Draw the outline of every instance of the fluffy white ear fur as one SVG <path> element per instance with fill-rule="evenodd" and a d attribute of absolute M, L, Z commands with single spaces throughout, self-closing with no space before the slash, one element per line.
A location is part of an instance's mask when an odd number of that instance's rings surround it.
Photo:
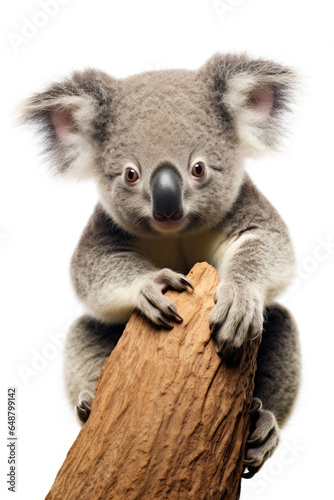
<path fill-rule="evenodd" d="M 51 160 L 54 172 L 70 178 L 83 179 L 94 176 L 96 169 L 96 151 L 107 136 L 115 87 L 115 80 L 106 73 L 90 68 L 80 71 L 76 71 L 69 77 L 61 81 L 53 83 L 44 91 L 34 94 L 22 104 L 20 111 L 20 123 L 30 124 L 36 127 L 47 157 Z"/>
<path fill-rule="evenodd" d="M 276 149 L 285 133 L 285 114 L 290 111 L 290 105 L 292 101 L 292 94 L 297 82 L 297 76 L 291 69 L 271 61 L 251 59 L 245 54 L 238 55 L 230 54 L 216 54 L 203 66 L 202 75 L 209 84 L 222 115 L 222 119 L 229 120 L 233 125 L 238 135 L 240 151 L 246 156 L 257 156 L 268 151 Z"/>
<path fill-rule="evenodd" d="M 278 142 L 279 136 L 284 135 L 284 127 L 282 123 L 279 131 L 280 113 L 280 109 L 274 109 L 275 91 L 277 86 L 271 77 L 271 81 L 263 75 L 259 77 L 251 75 L 240 74 L 234 76 L 228 81 L 226 93 L 224 100 L 228 109 L 232 111 L 235 118 L 235 122 L 237 130 L 244 152 L 246 156 L 256 156 L 261 155 L 271 149 L 275 149 Z M 280 85 L 284 84 L 280 74 L 279 83 Z M 287 80 L 286 84 L 291 83 Z"/>
<path fill-rule="evenodd" d="M 94 146 L 91 137 L 91 124 L 94 117 L 94 101 L 86 96 L 82 97 L 71 96 L 63 98 L 50 109 L 51 122 L 57 137 L 62 146 L 62 154 L 66 156 L 66 160 L 71 164 L 71 168 L 67 169 L 66 175 L 77 180 L 82 180 L 92 177 L 95 167 Z"/>
<path fill-rule="evenodd" d="M 30 115 L 42 129 L 47 136 L 45 142 L 48 151 L 58 164 L 64 166 L 59 172 L 69 178 L 80 180 L 91 178 L 95 170 L 94 147 L 91 135 L 92 122 L 95 115 L 94 100 L 88 96 L 63 96 L 46 100 L 42 99 L 33 101 L 29 98 L 24 105 L 24 114 L 29 121 Z"/>

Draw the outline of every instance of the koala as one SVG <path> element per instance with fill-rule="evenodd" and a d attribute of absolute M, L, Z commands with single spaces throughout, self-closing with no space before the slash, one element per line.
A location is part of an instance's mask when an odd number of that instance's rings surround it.
<path fill-rule="evenodd" d="M 25 102 L 23 120 L 36 126 L 55 174 L 78 179 L 91 178 L 95 180 L 99 194 L 99 200 L 74 253 L 71 265 L 71 274 L 75 291 L 87 308 L 87 313 L 74 322 L 68 333 L 65 350 L 64 371 L 68 394 L 82 423 L 88 418 L 101 368 L 119 339 L 133 311 L 137 310 L 158 327 L 169 329 L 182 319 L 175 304 L 162 293 L 169 287 L 179 291 L 194 288 L 185 276 L 196 262 L 206 261 L 216 268 L 220 279 L 209 321 L 218 354 L 237 362 L 240 349 L 246 339 L 262 336 L 258 357 L 250 430 L 244 462 L 244 477 L 252 477 L 273 452 L 279 441 L 279 432 L 292 410 L 299 386 L 300 360 L 297 328 L 289 311 L 274 300 L 288 286 L 294 275 L 294 253 L 287 228 L 277 211 L 255 186 L 245 169 L 245 160 L 277 149 L 285 132 L 284 122 L 290 110 L 297 78 L 291 69 L 267 60 L 253 59 L 246 54 L 216 54 L 198 70 L 160 70 L 119 79 L 95 69 L 74 72 L 71 76 L 34 95 Z"/>

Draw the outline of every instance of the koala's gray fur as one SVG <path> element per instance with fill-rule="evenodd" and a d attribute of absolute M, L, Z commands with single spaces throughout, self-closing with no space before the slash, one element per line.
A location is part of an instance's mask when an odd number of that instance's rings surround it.
<path fill-rule="evenodd" d="M 281 137 L 296 80 L 292 70 L 269 61 L 251 59 L 247 56 L 216 54 L 199 71 L 169 70 L 150 72 L 119 80 L 93 69 L 76 73 L 26 101 L 24 119 L 39 126 L 56 173 L 82 178 L 93 177 L 97 182 L 100 200 L 82 236 L 72 260 L 72 277 L 76 292 L 88 308 L 88 314 L 76 321 L 69 332 L 65 352 L 65 375 L 70 399 L 75 405 L 82 420 L 87 419 L 101 367 L 116 344 L 130 315 L 136 308 L 158 325 L 170 328 L 170 321 L 180 320 L 175 305 L 161 293 L 168 285 L 180 291 L 192 285 L 183 277 L 197 261 L 207 261 L 216 267 L 221 279 L 210 321 L 218 353 L 235 355 L 247 336 L 256 337 L 264 331 L 258 361 L 251 434 L 245 460 L 249 478 L 257 471 L 278 443 L 278 426 L 283 425 L 293 406 L 299 383 L 299 355 L 297 330 L 289 312 L 272 301 L 287 287 L 294 275 L 294 256 L 287 228 L 274 208 L 256 188 L 244 170 L 244 159 L 276 148 Z M 170 207 L 163 212 L 153 209 L 162 200 Z M 172 182 L 173 189 L 161 183 L 164 175 Z M 128 171 L 137 181 L 133 183 L 125 176 Z M 159 186 L 159 196 L 154 193 L 156 178 Z M 177 204 L 170 210 L 172 197 Z"/>

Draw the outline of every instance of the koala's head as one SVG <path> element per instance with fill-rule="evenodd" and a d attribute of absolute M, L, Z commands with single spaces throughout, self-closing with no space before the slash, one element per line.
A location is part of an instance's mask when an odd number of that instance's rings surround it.
<path fill-rule="evenodd" d="M 119 226 L 130 233 L 150 236 L 188 232 L 217 225 L 231 208 L 237 196 L 244 174 L 244 159 L 276 148 L 282 133 L 284 112 L 288 111 L 296 76 L 290 69 L 268 61 L 250 59 L 246 56 L 216 54 L 199 71 L 181 70 L 166 70 L 146 73 L 124 79 L 115 79 L 102 72 L 92 69 L 74 73 L 70 78 L 52 85 L 44 92 L 36 94 L 25 103 L 24 119 L 39 126 L 45 140 L 46 150 L 51 155 L 56 173 L 80 178 L 93 177 L 97 182 L 102 206 Z"/>

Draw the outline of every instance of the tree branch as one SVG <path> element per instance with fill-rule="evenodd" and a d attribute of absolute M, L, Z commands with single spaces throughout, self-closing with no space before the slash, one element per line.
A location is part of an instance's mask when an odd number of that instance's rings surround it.
<path fill-rule="evenodd" d="M 215 269 L 205 263 L 194 265 L 188 277 L 195 287 L 195 291 L 177 292 L 169 289 L 167 296 L 174 301 L 184 321 L 175 325 L 172 331 L 158 330 L 141 315 L 134 313 L 116 347 L 106 361 L 101 373 L 91 414 L 70 450 L 46 499 L 50 500 L 147 499 L 219 499 L 236 500 L 239 495 L 245 445 L 249 427 L 249 411 L 252 399 L 257 352 L 260 340 L 245 343 L 239 364 L 229 365 L 216 354 L 214 341 L 210 338 L 208 315 L 214 304 L 213 297 L 218 284 L 218 276 Z"/>

